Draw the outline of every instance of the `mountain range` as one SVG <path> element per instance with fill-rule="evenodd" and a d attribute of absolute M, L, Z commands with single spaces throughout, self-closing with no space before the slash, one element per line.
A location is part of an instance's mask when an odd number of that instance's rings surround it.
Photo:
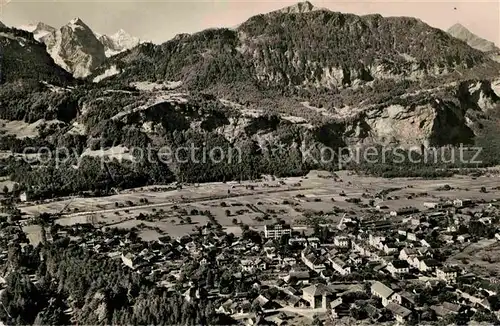
<path fill-rule="evenodd" d="M 80 19 L 76 18 L 59 29 L 50 26 L 41 22 L 36 24 L 23 26 L 19 28 L 33 33 L 35 39 L 46 44 L 49 53 L 58 65 L 70 72 L 76 77 L 85 77 L 93 73 L 97 68 L 102 66 L 106 59 L 137 46 L 141 43 L 139 39 L 131 36 L 122 29 L 112 35 L 102 35 L 93 31 Z M 456 24 L 448 29 L 448 34 L 467 43 L 470 47 L 489 54 L 494 59 L 500 58 L 500 50 L 494 43 L 481 38 L 471 32 L 461 24 Z M 315 7 L 309 2 L 300 2 L 295 5 L 272 12 L 266 16 L 285 14 L 291 15 L 298 14 L 306 14 L 318 11 L 325 12 L 330 12 L 329 10 Z M 235 30 L 241 29 L 241 24 Z M 186 35 L 180 34 L 178 38 Z"/>
<path fill-rule="evenodd" d="M 108 148 L 183 146 L 190 142 L 204 142 L 211 146 L 241 146 L 247 149 L 247 164 L 240 166 L 204 166 L 176 164 L 167 167 L 178 179 L 195 181 L 226 180 L 263 173 L 284 175 L 299 174 L 310 168 L 328 168 L 312 162 L 304 163 L 299 148 L 304 143 L 310 144 L 317 155 L 326 146 L 333 148 L 373 144 L 404 147 L 437 146 L 484 143 L 490 146 L 499 142 L 500 64 L 491 59 L 490 54 L 471 47 L 464 41 L 411 17 L 356 16 L 313 7 L 310 3 L 300 3 L 292 7 L 252 17 L 235 28 L 208 29 L 191 35 L 181 34 L 162 44 L 142 43 L 110 57 L 105 54 L 132 46 L 137 41 L 121 32 L 109 37 L 96 34 L 79 18 L 55 31 L 40 23 L 30 32 L 4 27 L 0 29 L 0 42 L 2 46 L 2 86 L 0 90 L 0 119 L 38 126 L 38 133 L 30 138 L 2 140 L 12 148 L 30 142 L 56 147 L 62 145 L 77 148 L 83 156 L 101 147 Z M 291 147 L 284 157 L 267 157 L 262 149 L 276 141 Z M 163 178 L 152 173 L 139 176 L 141 182 L 154 183 Z M 80 190 L 96 183 L 87 180 Z M 496 151 L 491 157 L 500 157 Z"/>
<path fill-rule="evenodd" d="M 31 25 L 22 26 L 19 28 L 32 33 L 35 39 L 45 44 L 48 52 L 57 64 L 72 74 L 76 77 L 86 77 L 95 69 L 104 63 L 106 58 L 137 46 L 141 42 L 138 38 L 130 36 L 124 30 L 120 30 L 116 33 L 112 35 L 101 35 L 96 33 L 79 18 L 75 18 L 65 25 L 58 29 L 43 23 Z"/>

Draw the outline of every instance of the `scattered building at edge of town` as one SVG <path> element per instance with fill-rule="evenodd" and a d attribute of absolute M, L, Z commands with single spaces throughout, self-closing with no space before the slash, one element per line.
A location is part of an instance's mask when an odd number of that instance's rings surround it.
<path fill-rule="evenodd" d="M 464 207 L 471 206 L 473 203 L 474 202 L 470 199 L 456 199 L 453 201 L 453 205 L 456 207 Z"/>
<path fill-rule="evenodd" d="M 439 209 L 443 208 L 443 203 L 437 202 L 425 202 L 424 201 L 423 206 L 429 209 Z"/>
<path fill-rule="evenodd" d="M 25 202 L 29 200 L 29 196 L 27 192 L 22 192 L 19 197 L 19 198 L 21 202 Z"/>
<path fill-rule="evenodd" d="M 411 214 L 416 213 L 420 212 L 419 211 L 417 208 L 413 207 L 404 207 L 390 212 L 390 215 L 393 216 L 398 216 Z"/>

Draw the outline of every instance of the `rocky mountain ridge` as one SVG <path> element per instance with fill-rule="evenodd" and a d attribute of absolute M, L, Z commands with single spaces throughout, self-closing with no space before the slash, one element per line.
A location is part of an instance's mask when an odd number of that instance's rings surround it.
<path fill-rule="evenodd" d="M 85 77 L 91 73 L 95 68 L 103 64 L 106 58 L 104 47 L 95 36 L 92 30 L 80 19 L 77 18 L 72 20 L 58 30 L 45 36 L 41 40 L 46 46 L 48 52 L 57 64 L 66 70 L 70 72 L 76 77 Z"/>
<path fill-rule="evenodd" d="M 42 87 L 38 91 L 51 99 L 56 93 L 65 99 L 41 105 L 33 95 L 33 102 L 42 108 L 53 107 L 58 110 L 30 112 L 20 104 L 15 114 L 4 113 L 3 119 L 22 119 L 30 121 L 53 118 L 66 123 L 64 136 L 77 135 L 85 140 L 84 147 L 90 148 L 97 142 L 110 146 L 155 143 L 173 133 L 191 129 L 201 133 L 211 133 L 229 143 L 246 141 L 262 144 L 264 140 L 281 140 L 296 145 L 306 138 L 321 146 L 376 144 L 411 146 L 438 146 L 450 144 L 473 143 L 481 131 L 481 123 L 498 106 L 498 65 L 485 54 L 452 37 L 413 18 L 385 18 L 379 15 L 360 16 L 337 13 L 300 4 L 291 8 L 250 18 L 236 29 L 211 29 L 191 35 L 182 34 L 161 45 L 146 43 L 108 59 L 103 56 L 104 48 L 94 33 L 80 20 L 75 20 L 44 41 L 51 45 L 48 49 L 60 49 L 54 54 L 71 58 L 63 63 L 69 66 L 76 62 L 86 62 L 85 70 L 76 71 L 83 76 L 96 67 L 98 62 L 84 60 L 83 44 L 92 43 L 102 63 L 90 77 L 95 83 L 85 82 L 74 90 Z M 65 44 L 80 50 L 73 52 L 66 50 Z M 65 105 L 72 109 L 65 112 Z"/>
<path fill-rule="evenodd" d="M 351 145 L 371 143 L 410 146 L 439 146 L 447 144 L 472 143 L 478 132 L 476 112 L 484 112 L 497 105 L 498 97 L 487 80 L 499 75 L 499 66 L 486 55 L 440 30 L 431 27 L 417 19 L 404 17 L 385 18 L 379 15 L 359 16 L 315 8 L 309 3 L 300 3 L 294 6 L 251 18 L 234 29 L 211 29 L 191 35 L 182 34 L 161 45 L 143 44 L 110 60 L 105 65 L 107 72 L 113 72 L 102 79 L 103 84 L 169 81 L 179 81 L 185 91 L 202 91 L 237 104 L 240 110 L 252 112 L 254 118 L 234 120 L 227 126 L 219 126 L 229 140 L 239 138 L 229 130 L 242 130 L 231 124 L 243 125 L 261 117 L 261 107 L 271 107 L 283 123 L 292 123 L 305 132 L 321 130 L 329 135 L 324 141 Z M 470 94 L 461 89 L 472 79 L 481 85 L 482 95 Z"/>
<path fill-rule="evenodd" d="M 86 77 L 95 69 L 104 63 L 106 58 L 135 47 L 140 43 L 139 39 L 131 36 L 122 30 L 110 36 L 97 34 L 80 19 L 76 18 L 67 24 L 58 29 L 52 27 L 43 23 L 22 26 L 18 28 L 32 33 L 35 39 L 45 44 L 48 52 L 57 64 L 72 74 L 76 77 Z"/>
<path fill-rule="evenodd" d="M 57 30 L 53 27 L 48 25 L 41 22 L 40 22 L 36 24 L 32 24 L 21 26 L 20 25 L 19 29 L 27 31 L 33 34 L 34 38 L 38 41 L 40 41 L 43 37 L 55 32 Z"/>
<path fill-rule="evenodd" d="M 463 41 L 473 48 L 474 48 L 483 52 L 500 52 L 500 49 L 492 42 L 484 39 L 478 36 L 470 31 L 464 26 L 458 23 L 449 28 L 446 32 L 454 37 Z"/>
<path fill-rule="evenodd" d="M 205 88 L 219 86 L 226 89 L 243 84 L 248 88 L 270 87 L 285 88 L 342 88 L 379 79 L 399 79 L 420 80 L 429 77 L 440 77 L 454 74 L 459 75 L 470 69 L 490 66 L 493 73 L 498 72 L 498 66 L 478 50 L 473 49 L 442 31 L 431 27 L 414 18 L 384 18 L 379 15 L 358 16 L 311 8 L 297 14 L 293 8 L 252 17 L 234 30 L 224 29 L 211 29 L 191 35 L 180 35 L 162 45 L 144 44 L 124 54 L 114 57 L 94 74 L 99 75 L 114 65 L 121 72 L 113 78 L 131 81 L 148 80 L 179 80 L 189 87 Z"/>
<path fill-rule="evenodd" d="M 2 149 L 20 153 L 27 146 L 67 147 L 76 150 L 75 159 L 86 158 L 81 165 L 76 162 L 55 170 L 47 163 L 50 175 L 25 165 L 17 181 L 39 190 L 38 195 L 43 198 L 61 192 L 66 194 L 98 188 L 103 191 L 112 187 L 133 187 L 175 180 L 182 182 L 223 181 L 258 177 L 262 174 L 299 175 L 311 169 L 335 169 L 334 164 L 304 160 L 303 145 L 316 159 L 326 147 L 334 150 L 347 146 L 383 145 L 407 148 L 475 144 L 481 140 L 487 145 L 497 142 L 500 137 L 498 130 L 500 95 L 499 65 L 486 54 L 447 34 L 413 18 L 385 18 L 379 15 L 359 16 L 315 9 L 308 6 L 298 5 L 285 10 L 252 17 L 235 29 L 210 29 L 192 35 L 182 34 L 161 45 L 145 43 L 106 59 L 104 47 L 93 32 L 80 20 L 73 21 L 50 37 L 48 42 L 60 57 L 70 58 L 64 64 L 85 63 L 85 72 L 96 69 L 88 78 L 75 80 L 58 67 L 30 32 L 4 28 L 0 33 L 0 41 L 5 43 L 2 63 L 7 63 L 4 83 L 0 89 L 0 117 L 11 130 L 0 134 Z M 188 147 L 193 144 L 206 147 L 239 148 L 244 153 L 243 164 L 211 164 L 136 162 L 126 150 L 134 148 Z M 119 176 L 110 183 L 108 174 L 94 173 L 99 155 L 112 155 L 113 176 Z M 84 59 L 87 53 L 80 48 L 88 43 L 95 45 L 103 64 Z M 21 139 L 13 129 L 16 125 L 35 132 Z M 277 154 L 267 150 L 280 143 L 286 150 Z M 122 165 L 123 159 L 132 161 L 133 167 Z M 436 167 L 426 167 L 435 176 Z M 404 165 L 396 173 L 408 171 Z"/>

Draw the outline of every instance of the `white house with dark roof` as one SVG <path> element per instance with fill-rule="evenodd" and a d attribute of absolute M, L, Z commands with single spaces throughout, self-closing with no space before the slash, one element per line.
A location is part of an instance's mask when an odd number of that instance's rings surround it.
<path fill-rule="evenodd" d="M 410 257 L 411 258 L 418 256 L 418 251 L 414 248 L 404 248 L 400 251 L 399 255 L 399 259 L 408 261 Z"/>
<path fill-rule="evenodd" d="M 307 248 L 301 252 L 301 258 L 305 265 L 315 272 L 320 273 L 321 271 L 326 269 L 326 267 L 324 263 L 324 258 L 317 256 L 314 251 L 310 250 Z"/>
<path fill-rule="evenodd" d="M 391 301 L 391 298 L 395 293 L 392 289 L 380 282 L 377 281 L 372 284 L 371 289 L 371 294 L 376 297 L 380 298 L 382 300 L 382 304 L 384 307 L 388 305 Z"/>
<path fill-rule="evenodd" d="M 456 207 L 464 207 L 469 206 L 473 204 L 473 201 L 470 199 L 456 199 L 453 201 L 453 205 Z"/>
<path fill-rule="evenodd" d="M 377 236 L 370 234 L 368 239 L 370 246 L 374 247 L 378 249 L 383 250 L 383 243 L 384 243 L 386 239 L 385 236 Z"/>
<path fill-rule="evenodd" d="M 383 247 L 383 250 L 386 255 L 392 254 L 398 251 L 398 246 L 396 244 L 392 243 L 385 243 Z"/>
<path fill-rule="evenodd" d="M 405 260 L 394 260 L 387 265 L 386 269 L 394 276 L 401 274 L 405 274 L 409 273 L 409 267 L 410 267 L 407 261 Z"/>
<path fill-rule="evenodd" d="M 291 234 L 292 229 L 290 225 L 288 224 L 276 223 L 272 225 L 265 225 L 264 230 L 265 238 L 269 239 L 271 238 L 275 239 L 279 239 L 283 236 L 286 235 L 290 236 Z"/>
<path fill-rule="evenodd" d="M 437 267 L 441 265 L 437 260 L 428 258 L 420 261 L 419 266 L 419 270 L 423 272 L 432 271 L 436 269 Z"/>
<path fill-rule="evenodd" d="M 345 236 L 338 236 L 334 237 L 334 244 L 336 247 L 343 248 L 349 248 L 350 246 L 350 241 L 349 237 Z"/>

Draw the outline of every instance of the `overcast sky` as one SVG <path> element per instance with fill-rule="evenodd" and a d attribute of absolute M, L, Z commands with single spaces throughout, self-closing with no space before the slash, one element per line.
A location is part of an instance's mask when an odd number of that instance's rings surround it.
<path fill-rule="evenodd" d="M 191 0 L 179 1 L 157 0 L 146 1 L 130 0 L 123 1 L 111 0 L 88 0 L 84 1 L 72 0 L 0 0 L 3 5 L 0 20 L 6 25 L 17 26 L 40 21 L 58 28 L 78 16 L 97 33 L 112 34 L 121 28 L 133 35 L 145 40 L 161 43 L 180 33 L 191 33 L 212 27 L 231 27 L 237 25 L 254 15 L 267 12 L 291 5 L 298 1 L 238 0 Z M 478 35 L 500 45 L 500 5 L 498 0 L 452 1 L 443 1 L 439 2 L 426 0 L 415 1 L 405 0 L 394 1 L 380 0 L 351 1 L 318 0 L 310 2 L 316 6 L 327 8 L 331 10 L 359 14 L 379 13 L 385 16 L 410 16 L 417 17 L 431 25 L 445 30 L 452 25 L 459 22 Z"/>

